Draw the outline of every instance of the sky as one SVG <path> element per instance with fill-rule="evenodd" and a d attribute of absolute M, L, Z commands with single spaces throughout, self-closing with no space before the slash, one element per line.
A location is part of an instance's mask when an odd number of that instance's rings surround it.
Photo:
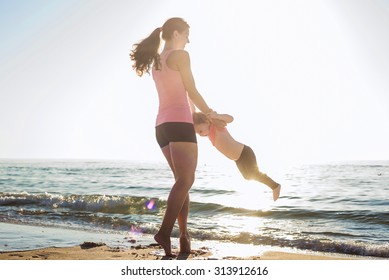
<path fill-rule="evenodd" d="M 42 0 L 2 1 L 0 6 L 0 159 L 94 159 L 164 161 L 154 136 L 154 124 L 158 105 L 157 94 L 151 76 L 137 77 L 131 66 L 129 54 L 133 44 L 146 37 L 170 17 L 183 17 L 190 25 L 190 44 L 187 46 L 197 87 L 209 106 L 218 112 L 232 114 L 236 120 L 227 127 L 235 139 L 252 147 L 257 155 L 258 162 L 272 168 L 291 163 L 309 163 L 357 160 L 389 160 L 389 35 L 389 2 L 382 0 L 326 0 L 275 1 L 219 0 L 212 1 L 148 0 L 139 1 L 119 0 L 108 1 Z M 199 159 L 201 163 L 228 161 L 213 148 L 208 140 L 200 138 L 199 143 Z"/>

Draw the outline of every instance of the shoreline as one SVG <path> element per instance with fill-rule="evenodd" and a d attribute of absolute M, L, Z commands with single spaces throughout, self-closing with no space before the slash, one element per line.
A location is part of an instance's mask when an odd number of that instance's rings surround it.
<path fill-rule="evenodd" d="M 163 249 L 154 241 L 152 235 L 141 234 L 102 232 L 91 232 L 82 230 L 30 225 L 25 225 L 10 223 L 0 223 L 0 260 L 161 260 L 166 259 Z M 188 255 L 181 255 L 176 259 L 189 260 L 363 260 L 386 259 L 372 257 L 300 250 L 229 242 L 192 240 L 192 252 Z M 178 252 L 178 238 L 172 238 L 172 244 L 173 252 Z"/>
<path fill-rule="evenodd" d="M 203 248 L 192 250 L 191 254 L 179 255 L 175 258 L 169 258 L 164 256 L 163 251 L 158 244 L 140 245 L 134 246 L 130 249 L 106 246 L 105 244 L 101 244 L 90 242 L 85 242 L 79 246 L 65 247 L 52 247 L 40 249 L 21 251 L 0 252 L 0 260 L 165 260 L 169 259 L 178 260 L 371 260 L 374 258 L 356 256 L 352 256 L 326 253 L 312 252 L 291 252 L 272 250 L 265 250 L 261 255 L 247 256 L 236 256 L 228 255 L 216 257 L 209 248 Z"/>

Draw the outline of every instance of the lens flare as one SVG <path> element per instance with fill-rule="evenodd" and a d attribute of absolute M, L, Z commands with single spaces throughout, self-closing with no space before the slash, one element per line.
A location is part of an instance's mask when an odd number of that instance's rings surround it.
<path fill-rule="evenodd" d="M 136 235 L 134 236 L 140 235 L 142 234 L 142 230 L 134 225 L 131 225 L 130 234 L 132 235 Z"/>
<path fill-rule="evenodd" d="M 152 200 L 148 200 L 146 203 L 146 208 L 149 210 L 155 210 L 156 208 L 156 204 L 155 200 L 151 199 Z"/>

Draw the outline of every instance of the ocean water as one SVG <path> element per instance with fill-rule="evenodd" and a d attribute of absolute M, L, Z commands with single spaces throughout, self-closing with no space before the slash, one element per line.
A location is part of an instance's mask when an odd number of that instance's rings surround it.
<path fill-rule="evenodd" d="M 191 204 L 189 222 L 190 233 L 194 240 L 248 244 L 314 251 L 389 258 L 389 162 L 358 162 L 294 166 L 285 171 L 281 178 L 273 178 L 283 184 L 281 197 L 276 203 L 271 200 L 271 191 L 265 186 L 257 182 L 245 181 L 233 165 L 223 167 L 208 165 L 199 165 L 195 183 L 191 190 Z M 0 160 L 0 235 L 7 235 L 7 225 L 32 225 L 41 227 L 83 231 L 86 235 L 93 232 L 124 236 L 130 233 L 139 236 L 157 233 L 166 206 L 166 199 L 173 183 L 173 177 L 166 163 L 106 161 Z M 9 251 L 21 249 L 34 249 L 37 243 L 25 241 L 22 247 L 17 240 L 12 241 L 8 238 L 0 238 L 0 251 Z M 173 236 L 178 236 L 178 229 L 174 228 Z"/>

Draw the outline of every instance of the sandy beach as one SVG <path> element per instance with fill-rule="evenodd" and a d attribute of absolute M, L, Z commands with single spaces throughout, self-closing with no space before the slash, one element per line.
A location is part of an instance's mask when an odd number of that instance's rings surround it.
<path fill-rule="evenodd" d="M 53 247 L 41 249 L 22 251 L 0 252 L 0 260 L 165 260 L 170 258 L 165 257 L 162 250 L 158 244 L 154 244 L 133 246 L 129 249 L 116 247 L 116 248 L 109 247 L 103 243 L 86 242 L 77 246 L 57 248 Z M 206 247 L 193 250 L 191 254 L 177 256 L 176 260 L 213 260 L 217 259 L 222 260 L 347 260 L 368 259 L 357 256 L 340 255 L 317 253 L 299 253 L 280 251 L 264 251 L 261 255 L 249 256 L 233 256 L 227 253 L 223 256 L 215 256 L 214 252 Z"/>
<path fill-rule="evenodd" d="M 124 235 L 111 233 L 92 232 L 50 227 L 44 227 L 5 223 L 0 223 L 0 231 L 2 238 L 0 245 L 0 260 L 165 260 L 164 251 L 153 239 L 152 235 L 142 234 L 133 235 L 129 234 Z M 178 254 L 178 238 L 172 238 L 172 248 L 174 253 L 178 255 L 177 260 L 359 260 L 364 259 L 370 260 L 374 258 L 352 255 L 329 253 L 257 245 L 207 240 L 192 240 L 192 249 L 191 254 L 183 255 Z"/>

